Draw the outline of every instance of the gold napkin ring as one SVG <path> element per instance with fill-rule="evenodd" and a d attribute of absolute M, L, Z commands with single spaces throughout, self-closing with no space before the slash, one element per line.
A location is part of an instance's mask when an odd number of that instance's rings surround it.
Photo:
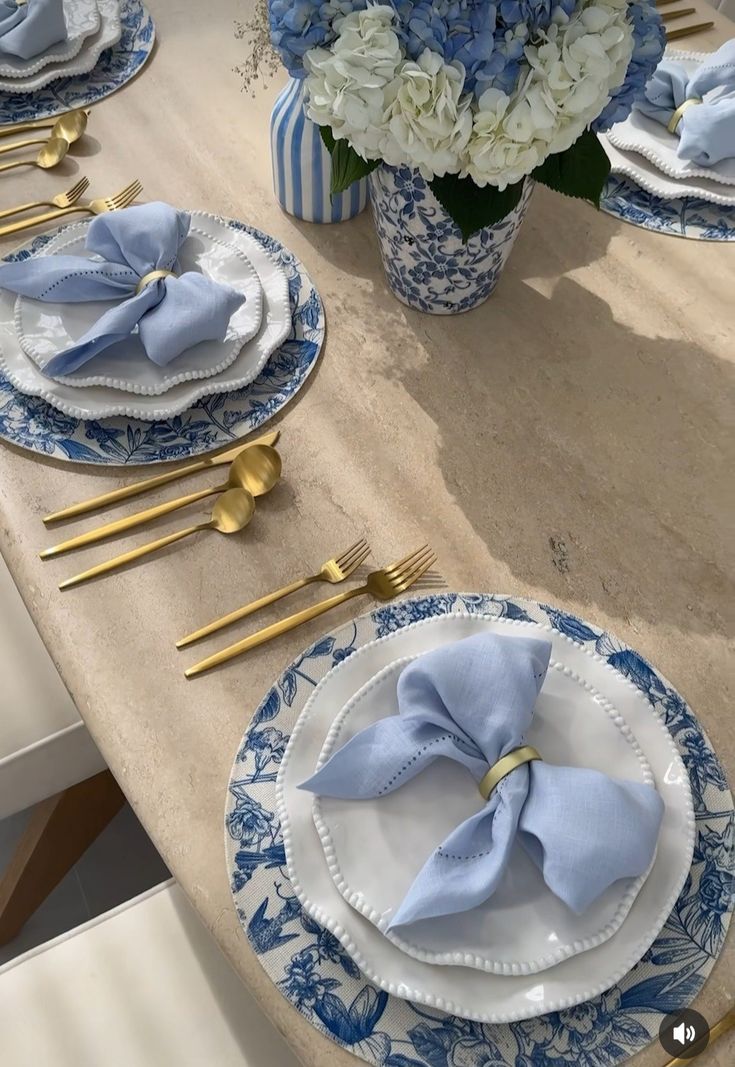
<path fill-rule="evenodd" d="M 543 759 L 533 746 L 523 746 L 512 750 L 493 765 L 481 780 L 478 787 L 483 799 L 488 800 L 491 794 L 503 778 L 523 764 L 535 760 Z"/>
<path fill-rule="evenodd" d="M 685 111 L 691 106 L 704 103 L 701 98 L 689 98 L 682 103 L 673 113 L 667 127 L 668 132 L 675 134 L 679 123 Z"/>
<path fill-rule="evenodd" d="M 148 273 L 141 278 L 136 288 L 135 295 L 139 295 L 145 287 L 157 280 L 169 276 L 176 276 L 174 272 L 169 270 L 155 270 Z"/>

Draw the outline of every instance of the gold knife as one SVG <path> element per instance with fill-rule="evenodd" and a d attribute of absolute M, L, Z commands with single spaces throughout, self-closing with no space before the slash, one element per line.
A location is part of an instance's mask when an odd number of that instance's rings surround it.
<path fill-rule="evenodd" d="M 202 459 L 184 466 L 112 491 L 68 507 L 44 517 L 43 522 L 47 525 L 66 519 L 74 518 L 147 492 L 194 473 L 229 463 L 246 447 L 257 444 L 262 444 L 274 446 L 280 438 L 280 430 L 265 434 L 251 441 L 241 442 L 226 451 L 205 456 Z"/>
<path fill-rule="evenodd" d="M 680 39 L 711 29 L 715 23 L 711 21 L 687 27 L 676 28 L 666 32 L 667 41 Z"/>

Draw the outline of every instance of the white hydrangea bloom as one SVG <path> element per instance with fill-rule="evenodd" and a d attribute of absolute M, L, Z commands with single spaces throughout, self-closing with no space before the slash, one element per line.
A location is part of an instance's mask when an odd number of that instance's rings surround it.
<path fill-rule="evenodd" d="M 551 26 L 525 49 L 525 74 L 510 96 L 497 89 L 488 89 L 477 101 L 463 90 L 465 73 L 460 63 L 445 64 L 441 56 L 427 49 L 414 61 L 406 61 L 394 28 L 395 10 L 386 4 L 373 4 L 334 23 L 339 35 L 330 48 L 314 48 L 305 55 L 307 115 L 319 125 L 330 127 L 336 139 L 345 138 L 362 157 L 418 168 L 426 178 L 457 172 L 471 177 L 479 186 L 491 184 L 502 189 L 526 176 L 551 154 L 567 150 L 604 108 L 613 90 L 623 83 L 633 50 L 633 30 L 627 18 L 628 0 L 579 0 L 579 7 L 568 17 L 558 7 Z"/>
<path fill-rule="evenodd" d="M 530 72 L 510 97 L 490 89 L 480 97 L 474 119 L 473 133 L 465 153 L 463 172 L 480 185 L 494 184 L 501 189 L 518 181 L 552 154 L 568 149 L 603 109 L 613 89 L 622 84 L 633 50 L 632 26 L 627 20 L 627 0 L 595 0 L 566 18 L 561 12 L 540 43 L 528 46 L 524 51 Z"/>
<path fill-rule="evenodd" d="M 470 95 L 463 93 L 465 70 L 459 62 L 447 65 L 437 53 L 427 49 L 415 61 L 402 64 L 398 77 L 399 88 L 388 110 L 388 131 L 382 146 L 382 159 L 390 165 L 402 165 L 408 160 L 427 178 L 460 170 L 460 160 L 469 141 L 473 124 Z"/>
<path fill-rule="evenodd" d="M 307 114 L 317 125 L 330 127 L 336 139 L 347 138 L 354 149 L 365 159 L 381 158 L 381 147 L 386 125 L 385 115 L 398 90 L 395 78 L 403 59 L 399 40 L 393 29 L 394 9 L 386 5 L 374 5 L 343 18 L 339 24 L 339 35 L 330 49 L 316 48 L 306 53 L 304 62 L 308 75 L 306 81 Z"/>

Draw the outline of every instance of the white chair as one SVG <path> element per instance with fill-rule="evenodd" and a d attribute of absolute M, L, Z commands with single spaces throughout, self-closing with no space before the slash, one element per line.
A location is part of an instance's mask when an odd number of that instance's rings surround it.
<path fill-rule="evenodd" d="M 99 834 L 125 801 L 84 725 L 40 637 L 5 564 L 0 555 L 0 820 L 34 805 L 21 841 L 4 872 L 0 869 L 0 945 L 8 942 Z"/>
<path fill-rule="evenodd" d="M 180 888 L 168 881 L 129 902 L 0 968 L 0 1041 L 3 1067 L 101 1067 L 263 1067 L 298 1067 L 298 1063 L 281 1036 L 265 1018 L 187 902 Z"/>

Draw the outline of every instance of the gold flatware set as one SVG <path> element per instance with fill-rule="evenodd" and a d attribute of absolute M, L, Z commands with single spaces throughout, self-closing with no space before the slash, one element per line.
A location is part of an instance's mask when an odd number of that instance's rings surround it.
<path fill-rule="evenodd" d="M 96 215 L 123 209 L 131 205 L 139 195 L 142 190 L 142 185 L 137 179 L 109 198 L 98 198 L 82 204 L 77 200 L 63 207 L 58 207 L 52 211 L 16 222 L 4 225 L 0 229 L 0 236 L 5 236 L 77 213 Z M 6 212 L 4 217 L 27 209 L 25 205 Z M 62 197 L 69 194 L 61 194 Z"/>
<path fill-rule="evenodd" d="M 684 27 L 676 27 L 671 30 L 666 30 L 667 43 L 673 40 L 681 39 L 712 28 L 715 24 L 711 21 Z M 665 25 L 691 15 L 697 15 L 697 10 L 693 7 L 689 7 L 682 10 L 675 10 L 663 12 L 660 17 Z M 661 8 L 680 1 L 678 0 L 655 0 L 656 6 Z"/>
<path fill-rule="evenodd" d="M 90 110 L 77 109 L 56 117 L 0 127 L 0 139 L 48 129 L 48 134 L 40 138 L 32 137 L 0 144 L 0 156 L 28 148 L 40 146 L 35 156 L 0 163 L 0 172 L 20 167 L 32 166 L 47 170 L 53 168 L 64 159 L 71 145 L 84 136 L 87 126 Z M 89 186 L 88 178 L 82 177 L 68 192 L 60 193 L 48 201 L 38 201 L 0 210 L 0 220 L 39 208 L 49 207 L 55 210 L 0 226 L 0 236 L 7 236 L 76 213 L 95 215 L 122 209 L 131 205 L 142 191 L 142 184 L 136 180 L 111 197 L 98 198 L 82 204 L 81 198 Z"/>
<path fill-rule="evenodd" d="M 196 534 L 211 531 L 230 536 L 248 527 L 256 511 L 256 499 L 269 493 L 281 479 L 282 461 L 275 447 L 281 434 L 277 431 L 188 465 L 73 505 L 43 518 L 46 525 L 78 517 L 129 499 L 195 473 L 229 463 L 228 478 L 221 483 L 159 504 L 87 531 L 41 551 L 40 555 L 45 561 L 132 530 L 210 496 L 218 495 L 209 519 L 184 528 L 126 552 L 60 582 L 59 589 L 65 590 L 110 573 Z M 437 557 L 427 544 L 391 565 L 368 574 L 364 583 L 304 609 L 249 636 L 193 665 L 185 673 L 189 679 L 232 659 L 356 597 L 370 595 L 383 602 L 403 594 L 430 570 Z M 340 554 L 328 559 L 318 570 L 236 609 L 180 639 L 175 645 L 180 650 L 306 587 L 320 582 L 335 585 L 349 580 L 365 562 L 371 551 L 366 539 L 362 537 Z"/>
<path fill-rule="evenodd" d="M 0 136 L 5 137 L 40 129 L 50 128 L 50 135 L 41 139 L 28 139 L 1 146 L 0 153 L 4 154 L 38 144 L 42 146 L 35 157 L 14 161 L 0 166 L 0 172 L 23 166 L 34 166 L 44 169 L 51 169 L 64 159 L 71 145 L 82 137 L 86 129 L 89 114 L 87 110 L 77 109 L 50 120 L 43 120 L 33 123 L 21 123 L 0 128 Z"/>

